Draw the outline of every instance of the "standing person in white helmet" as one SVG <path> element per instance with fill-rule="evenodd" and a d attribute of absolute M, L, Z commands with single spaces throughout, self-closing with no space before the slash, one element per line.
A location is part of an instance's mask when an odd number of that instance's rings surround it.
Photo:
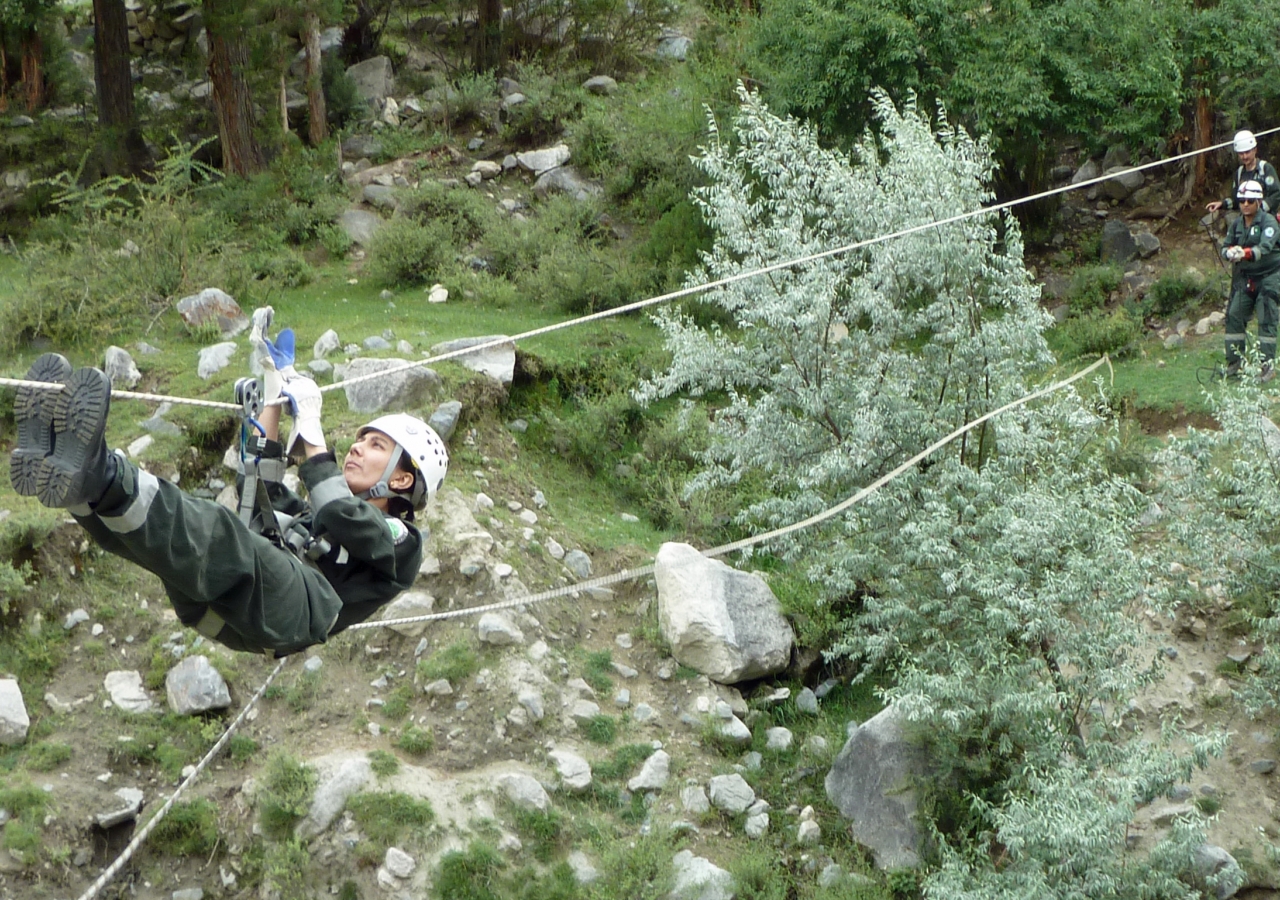
<path fill-rule="evenodd" d="M 1239 162 L 1235 175 L 1231 195 L 1219 201 L 1210 202 L 1206 207 L 1210 212 L 1222 209 L 1231 210 L 1237 209 L 1235 198 L 1241 185 L 1247 181 L 1253 181 L 1262 186 L 1264 194 L 1261 204 L 1263 210 L 1275 214 L 1280 208 L 1280 178 L 1275 167 L 1267 161 L 1258 158 L 1257 139 L 1251 131 L 1241 129 L 1234 137 L 1233 148 L 1237 154 Z"/>
<path fill-rule="evenodd" d="M 246 525 L 235 513 L 211 501 L 196 498 L 107 451 L 103 436 L 110 403 L 110 382 L 99 369 L 73 369 L 66 359 L 50 352 L 35 360 L 27 380 L 66 384 L 60 393 L 22 387 L 14 404 L 19 437 L 11 458 L 11 480 L 18 493 L 36 496 L 48 507 L 66 508 L 101 547 L 160 576 L 180 621 L 232 649 L 281 656 L 296 652 L 371 616 L 415 581 L 421 561 L 422 536 L 412 521 L 443 481 L 449 460 L 443 442 L 424 421 L 406 414 L 383 416 L 360 429 L 341 466 L 327 447 L 320 423 L 321 395 L 315 383 L 292 369 L 292 333 L 285 353 L 265 336 L 272 314 L 269 308 L 255 312 L 251 341 L 264 368 L 268 395 L 277 388 L 286 398 L 296 420 L 287 451 L 278 440 L 280 406 L 266 406 L 258 420 L 267 442 L 261 457 L 274 459 L 280 472 L 289 453 L 304 457 L 297 474 L 309 493 L 305 501 L 278 481 L 268 482 L 266 490 L 284 539 L 276 543 Z"/>
<path fill-rule="evenodd" d="M 1246 181 L 1240 185 L 1235 198 L 1242 214 L 1230 223 L 1221 253 L 1223 258 L 1233 264 L 1231 294 L 1225 324 L 1225 351 L 1228 377 L 1238 377 L 1241 368 L 1248 321 L 1257 313 L 1259 353 L 1262 366 L 1261 379 L 1268 382 L 1273 377 L 1277 335 L 1277 303 L 1280 298 L 1280 225 L 1274 216 L 1260 208 L 1264 192 L 1257 181 Z"/>

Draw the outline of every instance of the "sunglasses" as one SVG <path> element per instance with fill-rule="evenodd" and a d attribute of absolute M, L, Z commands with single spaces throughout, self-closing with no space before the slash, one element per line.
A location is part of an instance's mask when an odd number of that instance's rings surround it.
<path fill-rule="evenodd" d="M 1258 203 L 1260 199 L 1254 198 L 1238 198 L 1240 203 Z"/>

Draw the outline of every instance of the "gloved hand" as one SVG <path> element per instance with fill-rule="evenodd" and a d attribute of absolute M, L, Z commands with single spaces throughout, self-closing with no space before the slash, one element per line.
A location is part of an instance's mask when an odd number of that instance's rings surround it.
<path fill-rule="evenodd" d="M 1244 248 L 1237 246 L 1230 246 L 1223 249 L 1223 256 L 1226 260 L 1234 263 L 1243 260 L 1245 256 Z"/>
<path fill-rule="evenodd" d="M 295 448 L 301 440 L 326 450 L 326 444 L 321 423 L 322 395 L 315 381 L 296 372 L 291 365 L 285 368 L 291 375 L 282 385 L 282 393 L 289 401 L 294 420 L 294 425 L 286 450 L 286 457 L 293 457 Z M 303 448 L 298 447 L 298 454 L 302 456 Z"/>
<path fill-rule="evenodd" d="M 252 326 L 249 338 L 252 350 L 250 361 L 252 374 L 263 376 L 264 388 L 264 401 L 269 403 L 280 396 L 283 383 L 298 374 L 292 368 L 295 356 L 295 339 L 291 329 L 282 330 L 274 342 L 267 336 L 275 314 L 273 308 L 268 306 L 255 310 L 252 316 Z"/>

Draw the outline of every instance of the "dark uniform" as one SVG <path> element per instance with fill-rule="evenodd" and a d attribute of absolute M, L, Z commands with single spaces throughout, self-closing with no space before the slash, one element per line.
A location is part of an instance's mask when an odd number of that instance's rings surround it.
<path fill-rule="evenodd" d="M 1249 258 L 1234 263 L 1231 296 L 1226 319 L 1225 350 L 1228 367 L 1239 364 L 1245 344 L 1247 325 L 1256 308 L 1258 320 L 1259 350 L 1265 366 L 1275 359 L 1277 327 L 1277 302 L 1280 298 L 1280 249 L 1276 246 L 1280 237 L 1280 222 L 1270 213 L 1259 209 L 1251 226 L 1246 226 L 1243 214 L 1229 224 L 1224 247 L 1239 246 L 1246 248 Z"/>
<path fill-rule="evenodd" d="M 234 650 L 285 655 L 325 641 L 328 636 L 366 619 L 414 583 L 421 561 L 422 536 L 413 525 L 353 496 L 332 453 L 321 453 L 300 465 L 299 476 L 308 489 L 309 503 L 278 483 L 269 488 L 274 509 L 289 516 L 302 516 L 297 522 L 331 546 L 315 563 L 303 560 L 246 527 L 234 513 L 216 503 L 194 497 L 117 457 L 119 485 L 128 499 L 94 511 L 85 506 L 68 509 L 101 547 L 160 576 L 180 621 Z"/>
<path fill-rule="evenodd" d="M 1233 188 L 1230 196 L 1221 201 L 1222 209 L 1236 211 L 1239 207 L 1235 198 L 1242 183 L 1252 180 L 1258 182 L 1263 188 L 1262 210 L 1274 214 L 1280 211 L 1280 175 L 1272 164 L 1264 160 L 1257 159 L 1253 170 L 1245 170 L 1242 165 L 1237 166 Z"/>

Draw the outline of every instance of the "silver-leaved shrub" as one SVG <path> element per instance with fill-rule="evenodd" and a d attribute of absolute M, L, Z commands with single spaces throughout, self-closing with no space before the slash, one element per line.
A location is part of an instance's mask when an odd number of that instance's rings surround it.
<path fill-rule="evenodd" d="M 1125 841 L 1137 809 L 1185 780 L 1223 740 L 1165 731 L 1142 737 L 1121 717 L 1134 693 L 1154 675 L 1153 657 L 1136 618 L 1152 595 L 1148 563 L 1135 552 L 1132 527 L 1148 503 L 1130 483 L 1109 473 L 1099 459 L 1112 430 L 1070 389 L 995 417 L 827 525 L 799 532 L 772 548 L 842 617 L 829 656 L 850 659 L 882 680 L 884 699 L 905 709 L 928 745 L 935 767 L 924 810 L 934 847 L 923 890 L 935 898 L 1190 897 L 1195 892 L 1181 880 L 1204 833 L 1194 816 L 1136 848 Z M 712 443 L 689 490 L 738 484 L 746 499 L 738 523 L 756 531 L 804 518 L 834 505 L 956 427 L 1028 393 L 1053 361 L 1042 334 L 1048 322 L 1023 263 L 1020 231 L 1015 219 L 992 213 L 737 282 L 704 295 L 732 324 L 703 327 L 677 310 L 658 313 L 672 364 L 640 387 L 640 400 L 713 395 Z M 873 98 L 879 126 L 847 155 L 822 147 L 811 127 L 772 115 L 756 95 L 743 90 L 732 136 L 722 135 L 714 121 L 699 164 L 710 182 L 695 197 L 716 238 L 693 282 L 718 279 L 977 209 L 992 197 L 990 148 L 940 117 L 935 126 L 910 103 L 899 110 L 881 93 Z"/>

